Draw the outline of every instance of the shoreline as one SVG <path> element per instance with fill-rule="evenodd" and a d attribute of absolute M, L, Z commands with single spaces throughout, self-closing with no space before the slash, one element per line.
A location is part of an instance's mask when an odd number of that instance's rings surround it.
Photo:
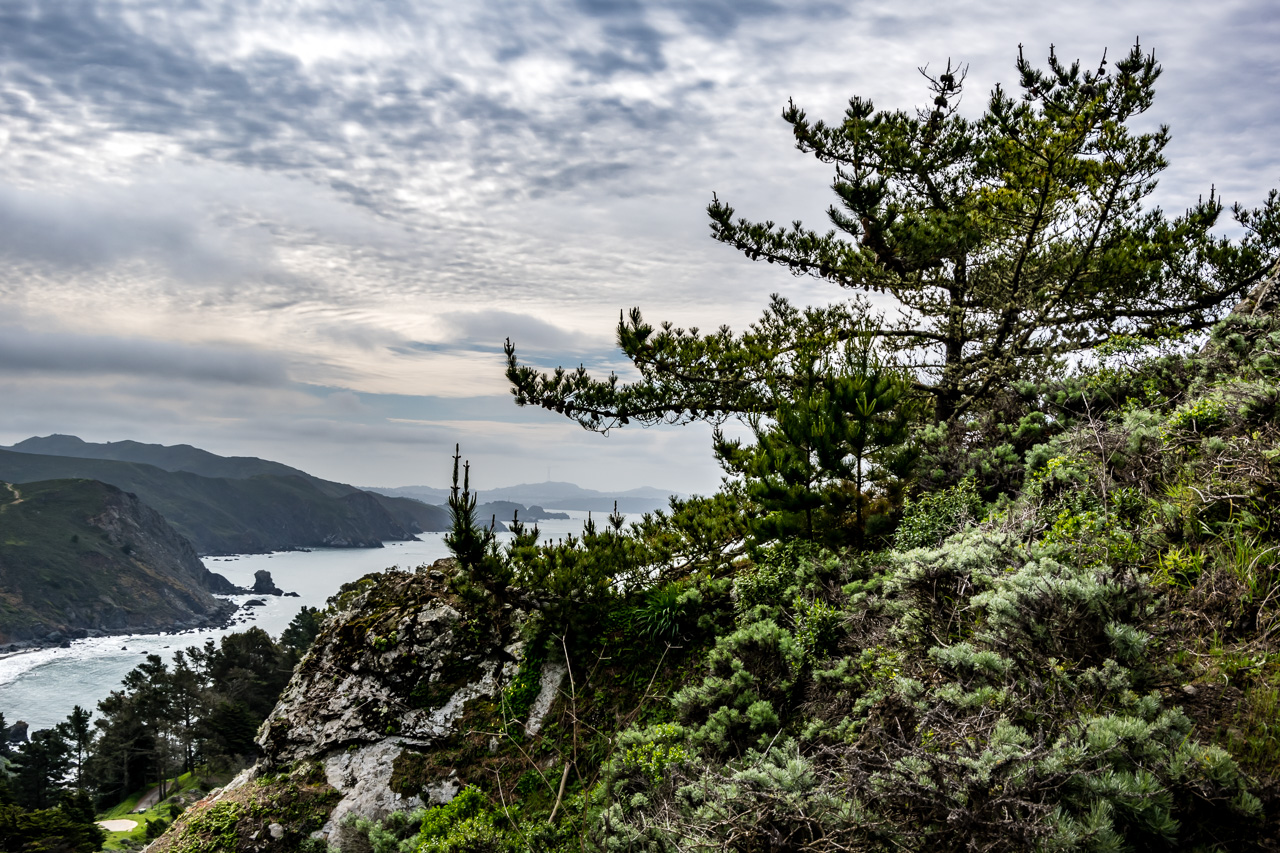
<path fill-rule="evenodd" d="M 65 635 L 58 641 L 27 640 L 6 642 L 0 645 L 0 661 L 21 654 L 51 649 L 70 648 L 72 643 L 83 640 L 140 636 L 179 635 L 193 632 L 229 628 L 236 622 L 235 617 L 246 610 L 244 605 L 231 600 L 232 595 L 252 597 L 253 592 L 238 592 L 230 594 L 213 594 L 216 598 L 232 606 L 220 616 L 195 624 L 130 628 L 117 630 L 103 629 L 74 629 L 78 635 L 82 630 L 84 635 L 72 637 Z"/>

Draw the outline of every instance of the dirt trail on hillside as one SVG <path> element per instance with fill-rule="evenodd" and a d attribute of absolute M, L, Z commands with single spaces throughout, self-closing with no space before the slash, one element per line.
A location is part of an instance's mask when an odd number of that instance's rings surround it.
<path fill-rule="evenodd" d="M 156 805 L 160 799 L 160 787 L 156 786 L 145 793 L 138 801 L 133 810 L 135 813 L 144 811 Z"/>
<path fill-rule="evenodd" d="M 13 495 L 13 500 L 6 502 L 2 505 L 0 505 L 0 513 L 4 512 L 10 506 L 22 503 L 23 499 L 19 490 L 13 484 L 3 483 Z"/>

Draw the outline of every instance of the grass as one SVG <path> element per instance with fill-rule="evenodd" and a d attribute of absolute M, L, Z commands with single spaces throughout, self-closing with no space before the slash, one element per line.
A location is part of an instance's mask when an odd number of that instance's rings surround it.
<path fill-rule="evenodd" d="M 146 824 L 148 820 L 162 819 L 168 824 L 174 820 L 169 808 L 181 796 L 190 803 L 203 797 L 210 778 L 208 774 L 188 773 L 167 781 L 176 788 L 168 797 L 143 812 L 134 813 L 138 803 L 151 787 L 137 791 L 112 808 L 97 815 L 97 820 L 127 819 L 137 821 L 137 826 L 126 832 L 108 832 L 106 841 L 102 849 L 106 851 L 139 850 L 148 843 L 146 836 Z M 214 777 L 217 785 L 230 781 L 228 776 Z M 179 804 L 184 810 L 186 805 Z"/>

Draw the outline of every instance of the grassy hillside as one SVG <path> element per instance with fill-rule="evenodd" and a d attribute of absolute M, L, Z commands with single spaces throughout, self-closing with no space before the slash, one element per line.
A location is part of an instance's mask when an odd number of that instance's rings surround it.
<path fill-rule="evenodd" d="M 315 478 L 303 471 L 283 464 L 254 457 L 223 457 L 189 445 L 172 445 L 147 444 L 129 440 L 103 443 L 90 443 L 70 434 L 29 438 L 5 449 L 32 454 L 141 463 L 172 471 L 184 471 L 206 477 L 240 479 L 263 475 L 299 477 L 337 487 L 334 496 L 353 491 L 354 487 L 344 486 Z"/>
<path fill-rule="evenodd" d="M 282 478 L 304 481 L 322 495 L 332 498 L 341 498 L 363 491 L 352 485 L 325 480 L 281 463 L 254 457 L 225 457 L 188 445 L 147 444 L 129 440 L 103 443 L 86 442 L 76 436 L 53 435 L 26 439 L 7 449 L 23 453 L 84 459 L 95 459 L 139 463 L 172 472 L 186 472 L 208 478 L 237 480 L 263 477 Z M 378 494 L 375 501 L 399 524 L 411 533 L 445 530 L 448 524 L 447 513 L 437 506 L 424 506 L 422 501 Z"/>
<path fill-rule="evenodd" d="M 209 575 L 190 545 L 155 512 L 116 487 L 92 480 L 58 480 L 13 485 L 0 482 L 0 642 L 48 639 L 49 635 L 82 636 L 87 629 L 107 632 L 164 629 L 218 623 L 233 607 L 209 594 Z"/>
<path fill-rule="evenodd" d="M 181 471 L 166 471 L 151 465 L 121 461 L 41 455 L 0 450 L 0 480 L 19 483 L 58 478 L 86 478 L 106 482 L 133 493 L 162 514 L 181 533 L 192 541 L 201 554 L 247 553 L 307 547 L 336 546 L 377 546 L 383 540 L 408 539 L 415 530 L 433 529 L 422 522 L 444 524 L 429 510 L 422 514 L 418 504 L 399 506 L 403 501 L 390 503 L 399 519 L 388 512 L 388 500 L 355 490 L 335 496 L 305 477 L 263 475 L 245 479 L 212 478 Z"/>

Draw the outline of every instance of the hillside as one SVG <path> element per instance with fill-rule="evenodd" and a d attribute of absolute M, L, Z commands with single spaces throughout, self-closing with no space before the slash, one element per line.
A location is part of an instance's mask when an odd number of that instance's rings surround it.
<path fill-rule="evenodd" d="M 220 624 L 236 607 L 210 594 L 232 590 L 228 581 L 206 569 L 190 546 L 158 513 L 119 488 L 95 481 L 78 479 L 0 485 L 0 643 L 31 641 L 56 642 L 92 631 L 108 633 L 182 629 Z"/>
<path fill-rule="evenodd" d="M 160 513 L 203 554 L 255 553 L 313 547 L 377 547 L 385 540 L 408 540 L 416 533 L 443 529 L 448 520 L 445 511 L 412 500 L 391 498 L 302 475 L 260 474 L 245 478 L 209 477 L 181 470 L 169 471 L 150 464 L 86 457 L 70 457 L 0 450 L 0 480 L 17 483 L 66 478 L 96 479 L 135 494 Z M 114 445 L 83 445 L 84 452 Z"/>
<path fill-rule="evenodd" d="M 395 497 L 316 477 L 304 471 L 276 462 L 255 457 L 225 457 L 188 445 L 158 445 L 127 440 L 92 444 L 72 435 L 51 435 L 43 437 L 31 437 L 6 449 L 18 452 L 44 455 L 141 463 L 172 472 L 186 472 L 217 479 L 245 479 L 265 476 L 302 479 L 327 497 L 339 498 L 367 490 L 395 521 L 411 533 L 440 531 L 447 528 L 448 515 L 429 501 L 415 500 L 413 496 Z"/>
<path fill-rule="evenodd" d="M 1039 391 L 1032 400 L 1059 415 L 981 412 L 957 426 L 959 446 L 939 432 L 921 434 L 924 485 L 901 507 L 896 533 L 868 547 L 831 549 L 794 539 L 740 550 L 741 535 L 715 518 L 741 498 L 684 503 L 672 518 L 619 534 L 605 528 L 575 544 L 508 551 L 514 582 L 485 585 L 447 559 L 428 569 L 367 576 L 336 596 L 320 636 L 259 735 L 267 758 L 235 788 L 180 817 L 156 849 L 188 850 L 216 828 L 228 849 L 253 850 L 252 832 L 276 820 L 290 844 L 317 830 L 347 851 L 365 849 L 366 837 L 397 838 L 419 850 L 857 850 L 1275 850 L 1280 828 L 1280 658 L 1276 648 L 1280 540 L 1272 521 L 1280 488 L 1280 319 L 1233 317 L 1219 326 L 1206 350 L 1136 360 L 1128 350 Z M 296 821 L 269 804 L 290 796 Z M 593 588 L 592 565 L 609 580 Z"/>
<path fill-rule="evenodd" d="M 56 434 L 42 437 L 31 437 L 5 449 L 24 453 L 75 458 L 99 459 L 148 464 L 169 471 L 184 471 L 212 478 L 241 479 L 263 475 L 299 477 L 313 482 L 337 487 L 335 497 L 354 489 L 337 484 L 329 484 L 298 469 L 279 463 L 254 457 L 225 457 L 188 445 L 171 445 L 147 444 L 129 440 L 101 443 L 86 442 L 77 436 Z"/>

